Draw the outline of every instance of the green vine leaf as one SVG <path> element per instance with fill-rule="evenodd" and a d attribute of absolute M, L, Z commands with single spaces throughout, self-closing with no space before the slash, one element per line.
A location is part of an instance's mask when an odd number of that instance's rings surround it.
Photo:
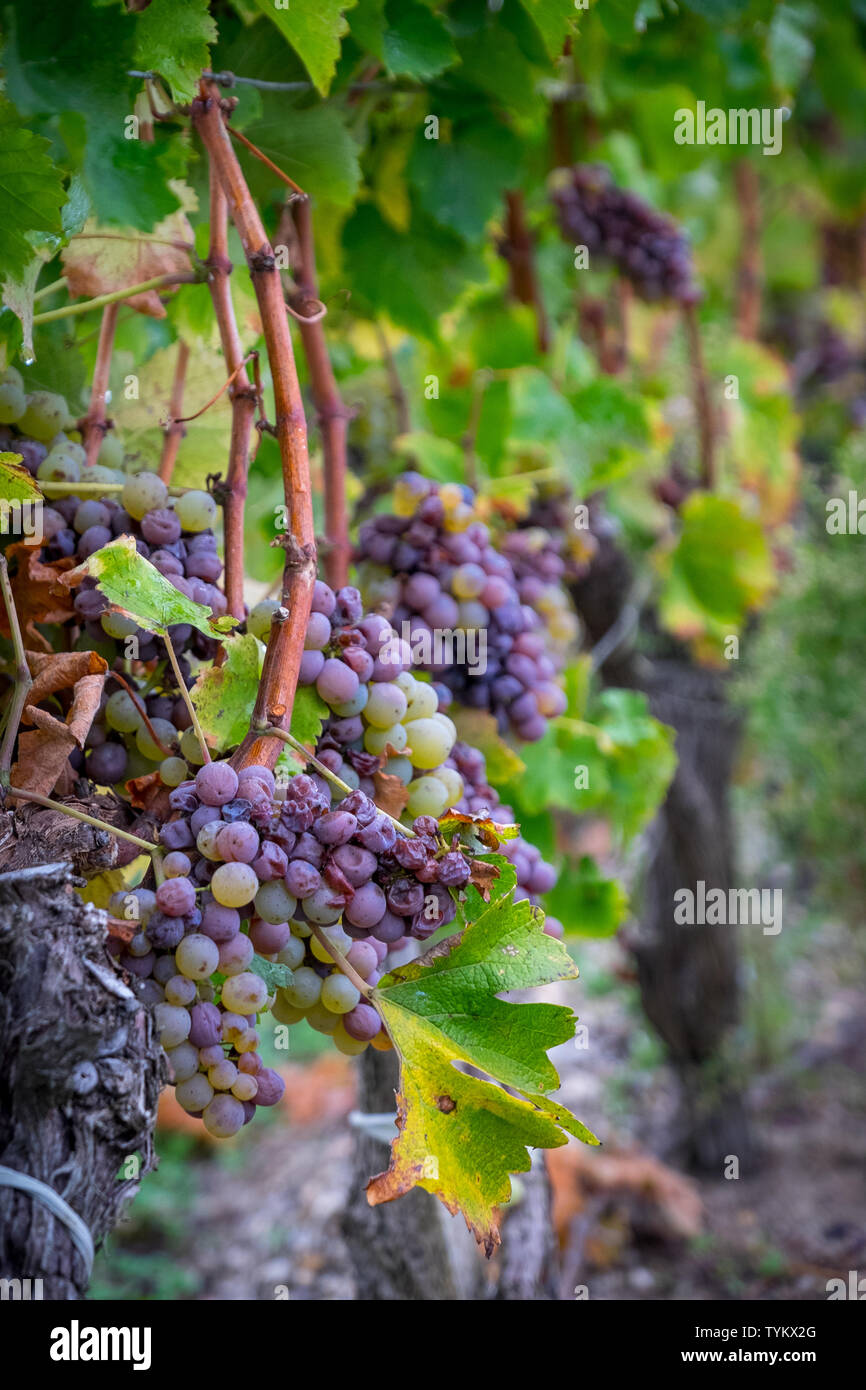
<path fill-rule="evenodd" d="M 225 659 L 222 665 L 206 667 L 199 675 L 191 691 L 191 698 L 209 747 L 220 754 L 239 746 L 249 729 L 250 720 L 255 702 L 265 649 L 263 644 L 252 634 L 226 636 L 224 640 Z"/>
<path fill-rule="evenodd" d="M 32 476 L 23 463 L 22 455 L 3 451 L 0 455 L 0 502 L 11 503 L 41 499 L 42 495 Z"/>
<path fill-rule="evenodd" d="M 227 614 L 215 619 L 210 609 L 185 597 L 147 560 L 140 555 L 131 536 L 122 535 L 97 551 L 76 568 L 60 576 L 60 582 L 69 587 L 76 587 L 86 576 L 95 579 L 98 587 L 116 610 L 131 618 L 143 629 L 164 637 L 169 627 L 179 624 L 189 624 L 208 637 L 221 637 L 237 624 L 237 620 Z"/>
<path fill-rule="evenodd" d="M 278 28 L 303 61 L 315 86 L 321 95 L 327 96 L 340 54 L 341 39 L 350 28 L 343 12 L 354 7 L 358 0 L 292 0 L 286 9 L 276 9 L 272 0 L 256 0 L 258 7 Z"/>
<path fill-rule="evenodd" d="M 217 41 L 217 25 L 209 13 L 209 0 L 153 0 L 137 18 L 135 57 L 137 67 L 158 73 L 169 85 L 176 102 L 190 102 L 195 95 L 200 74 L 210 66 L 208 45 Z"/>
<path fill-rule="evenodd" d="M 247 968 L 253 973 L 262 978 L 268 988 L 269 992 L 279 989 L 285 989 L 291 985 L 293 978 L 293 973 L 288 966 L 276 962 L 272 962 L 255 953 Z"/>
<path fill-rule="evenodd" d="M 401 1070 L 396 1137 L 388 1170 L 372 1179 L 366 1190 L 371 1205 L 392 1200 L 418 1185 L 437 1196 L 453 1214 L 459 1210 L 489 1257 L 498 1243 L 497 1208 L 511 1197 L 510 1173 L 529 1170 L 528 1147 L 557 1147 L 566 1143 L 568 1134 L 597 1145 L 596 1136 L 547 1094 L 559 1087 L 559 1078 L 546 1052 L 573 1036 L 575 1018 L 570 1008 L 548 1004 L 513 1004 L 497 998 L 502 993 L 577 977 L 578 972 L 563 946 L 543 932 L 538 910 L 510 895 L 491 904 L 473 921 L 414 961 L 388 975 L 372 995 L 400 1057 Z M 493 1080 L 484 1080 L 455 1069 L 456 1061 L 482 1069 Z"/>
<path fill-rule="evenodd" d="M 29 234 L 40 233 L 58 236 L 62 234 L 61 209 L 67 200 L 62 175 L 49 156 L 49 142 L 21 126 L 17 113 L 7 100 L 0 102 L 0 199 L 3 205 L 3 215 L 0 221 L 0 279 L 7 281 L 24 281 L 33 260 L 33 245 Z"/>

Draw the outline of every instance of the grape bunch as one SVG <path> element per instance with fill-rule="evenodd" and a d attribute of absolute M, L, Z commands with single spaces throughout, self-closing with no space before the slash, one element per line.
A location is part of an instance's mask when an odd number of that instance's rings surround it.
<path fill-rule="evenodd" d="M 565 699 L 555 680 L 556 668 L 545 650 L 544 622 L 531 606 L 522 602 L 511 561 L 493 545 L 487 526 L 477 519 L 472 490 L 456 485 L 439 485 L 407 472 L 395 483 L 392 514 L 380 514 L 361 526 L 359 580 L 368 603 L 382 609 L 404 639 L 414 663 L 433 674 L 440 699 L 448 692 L 460 705 L 492 711 L 502 732 L 510 726 L 519 738 L 529 742 L 543 737 L 549 719 L 563 712 Z"/>
<path fill-rule="evenodd" d="M 547 650 L 557 667 L 564 665 L 567 652 L 578 640 L 579 626 L 564 585 L 568 570 L 562 539 L 542 526 L 527 526 L 509 530 L 502 538 L 501 550 L 513 567 L 520 604 L 530 607 L 542 617 L 547 641 Z"/>
<path fill-rule="evenodd" d="M 300 686 L 313 686 L 329 710 L 316 751 L 319 761 L 353 790 L 358 788 L 371 798 L 376 795 L 375 773 L 399 778 L 407 788 L 407 815 L 439 817 L 463 795 L 462 782 L 452 769 L 444 766 L 458 734 L 454 723 L 440 707 L 448 692 L 410 674 L 411 650 L 381 614 L 365 613 L 359 591 L 349 585 L 335 593 L 323 581 L 316 581 L 299 676 Z M 277 603 L 264 599 L 249 615 L 248 629 L 266 639 Z"/>
<path fill-rule="evenodd" d="M 557 176 L 551 192 L 562 235 L 570 244 L 587 247 L 590 253 L 611 264 L 628 280 L 639 297 L 650 302 L 673 300 L 683 305 L 694 305 L 701 297 L 695 280 L 688 238 L 674 222 L 654 209 L 631 191 L 617 187 L 605 166 L 579 164 Z"/>
<path fill-rule="evenodd" d="M 334 794 L 323 776 L 299 771 L 278 788 L 271 770 L 259 765 L 236 772 L 227 761 L 207 763 L 169 794 L 174 816 L 161 828 L 165 880 L 152 895 L 138 893 L 140 929 L 126 948 L 119 948 L 120 962 L 139 982 L 140 996 L 157 1006 L 157 1024 L 176 1077 L 178 1102 L 217 1136 L 236 1132 L 259 1104 L 272 1105 L 279 1097 L 279 1079 L 256 1066 L 257 1016 L 269 1005 L 278 1021 L 292 1025 L 304 1017 L 343 1051 L 356 1054 L 372 1042 L 387 1047 L 379 1015 L 336 961 L 344 956 L 358 978 L 374 986 L 390 946 L 410 937 L 424 940 L 456 914 L 453 892 L 468 883 L 472 867 L 466 855 L 443 842 L 436 819 L 423 815 L 402 830 L 359 788 Z M 293 971 L 291 984 L 271 996 L 262 978 L 250 968 L 257 954 Z M 239 1072 L 257 1078 L 259 1090 L 239 1080 Z"/>
<path fill-rule="evenodd" d="M 515 820 L 512 809 L 501 802 L 497 792 L 486 781 L 486 763 L 483 753 L 461 741 L 455 744 L 447 765 L 456 771 L 464 784 L 464 795 L 454 809 L 470 814 L 492 819 L 499 825 L 510 824 Z M 558 877 L 557 868 L 543 860 L 540 851 L 522 837 L 503 841 L 498 850 L 511 864 L 517 874 L 517 886 L 514 892 L 514 901 L 528 900 L 539 906 L 541 897 L 555 887 Z M 560 940 L 565 932 L 562 923 L 556 918 L 545 916 L 544 931 Z"/>

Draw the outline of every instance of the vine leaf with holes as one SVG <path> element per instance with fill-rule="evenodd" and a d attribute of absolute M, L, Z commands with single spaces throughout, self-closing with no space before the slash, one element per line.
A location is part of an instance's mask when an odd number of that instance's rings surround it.
<path fill-rule="evenodd" d="M 367 1197 L 372 1206 L 394 1199 L 417 1185 L 437 1196 L 453 1214 L 460 1211 L 488 1256 L 499 1242 L 497 1207 L 511 1198 L 510 1174 L 530 1169 L 529 1148 L 561 1147 L 571 1135 L 593 1145 L 600 1142 L 584 1125 L 548 1096 L 560 1083 L 547 1051 L 573 1037 L 575 1019 L 570 1008 L 544 1003 L 510 1003 L 497 997 L 506 991 L 521 990 L 576 977 L 579 972 L 561 943 L 543 933 L 541 913 L 526 901 L 513 901 L 514 874 L 506 867 L 501 879 L 505 894 L 486 906 L 477 892 L 470 891 L 462 929 L 384 979 L 371 997 L 386 1023 L 401 1063 L 397 1124 L 400 1133 L 393 1143 L 389 1169 L 369 1181 Z M 458 1070 L 456 1064 L 468 1064 L 486 1074 L 489 1080 Z"/>
<path fill-rule="evenodd" d="M 253 634 L 227 636 L 224 640 L 225 659 L 222 665 L 203 669 L 190 693 L 209 747 L 218 754 L 226 753 L 239 745 L 248 731 L 258 691 L 265 647 Z M 296 692 L 292 713 L 291 732 L 298 740 L 311 748 L 317 744 L 328 709 L 312 687 L 301 686 Z"/>
<path fill-rule="evenodd" d="M 228 614 L 215 619 L 210 609 L 184 596 L 147 560 L 139 554 L 132 536 L 123 535 L 95 552 L 83 563 L 60 577 L 60 582 L 69 587 L 75 587 L 88 577 L 95 579 L 98 587 L 115 610 L 133 619 L 142 628 L 165 638 L 169 627 L 179 624 L 189 624 L 208 637 L 220 638 L 238 623 Z"/>

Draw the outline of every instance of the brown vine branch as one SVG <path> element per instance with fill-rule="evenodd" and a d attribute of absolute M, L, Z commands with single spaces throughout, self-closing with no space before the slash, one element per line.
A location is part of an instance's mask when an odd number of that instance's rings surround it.
<path fill-rule="evenodd" d="M 209 171 L 210 205 L 210 241 L 208 257 L 209 287 L 219 330 L 224 360 L 233 377 L 230 392 L 232 419 L 229 458 L 223 506 L 224 514 L 225 589 L 229 612 L 241 622 L 244 617 L 244 517 L 253 420 L 257 407 L 257 397 L 244 366 L 249 359 L 243 352 L 228 280 L 233 268 L 228 255 L 228 203 L 216 168 L 212 160 Z M 254 358 L 254 370 L 258 375 L 258 359 Z"/>
<path fill-rule="evenodd" d="M 95 464 L 107 430 L 106 413 L 110 370 L 119 306 L 119 302 L 112 302 L 104 308 L 100 327 L 89 409 L 81 427 L 86 455 L 85 465 Z"/>
<path fill-rule="evenodd" d="M 8 786 L 13 751 L 22 715 L 33 683 L 27 660 L 15 602 L 9 578 L 8 567 L 5 556 L 0 556 L 0 584 L 15 656 L 15 679 L 13 695 L 6 711 L 2 745 L 0 749 L 0 784 Z"/>
<path fill-rule="evenodd" d="M 220 388 L 199 410 L 188 416 L 177 419 L 174 423 L 183 424 L 191 422 L 204 414 L 213 407 L 223 394 L 230 388 L 241 371 L 252 358 L 254 354 L 251 352 L 244 357 Z"/>
<path fill-rule="evenodd" d="M 277 237 L 279 242 L 288 241 L 292 222 L 295 230 L 296 263 L 294 267 L 295 290 L 289 301 L 289 308 L 294 310 L 309 371 L 311 390 L 322 440 L 324 467 L 324 502 L 327 548 L 325 556 L 325 576 L 332 588 L 339 589 L 347 583 L 350 552 L 346 499 L 347 431 L 350 414 L 340 395 L 329 354 L 321 314 L 304 317 L 303 310 L 311 303 L 318 303 L 318 287 L 310 200 L 304 197 L 284 206 Z"/>
<path fill-rule="evenodd" d="M 180 444 L 186 433 L 180 414 L 183 408 L 183 399 L 186 374 L 190 353 L 189 345 L 183 339 L 179 339 L 177 359 L 175 365 L 169 408 L 170 417 L 165 429 L 159 471 L 159 476 L 167 485 L 171 480 Z"/>
<path fill-rule="evenodd" d="M 289 187 L 296 194 L 303 197 L 307 196 L 302 188 L 286 174 L 246 137 L 240 132 L 230 127 L 226 127 L 233 138 L 238 141 L 245 147 L 277 177 Z"/>
<path fill-rule="evenodd" d="M 289 531 L 281 540 L 286 552 L 282 603 L 289 620 L 273 625 L 254 711 L 254 723 L 286 723 L 290 720 L 316 576 L 316 547 L 304 410 L 283 294 L 275 257 L 224 124 L 218 88 L 213 84 L 202 84 L 202 97 L 193 104 L 192 117 L 224 192 L 245 253 L 260 312 L 273 385 L 275 408 L 275 429 L 281 455 Z M 279 750 L 275 742 L 250 734 L 233 757 L 237 766 L 257 763 L 273 767 Z"/>
<path fill-rule="evenodd" d="M 693 386 L 695 411 L 698 425 L 701 485 L 708 490 L 714 490 L 716 483 L 715 438 L 715 426 L 708 381 L 703 354 L 697 306 L 690 304 L 682 307 Z"/>
<path fill-rule="evenodd" d="M 762 262 L 760 240 L 760 188 L 758 174 L 752 162 L 743 158 L 735 165 L 735 183 L 741 221 L 741 239 L 737 277 L 737 329 L 740 336 L 751 341 L 757 340 L 760 322 L 761 302 L 761 280 Z"/>
<path fill-rule="evenodd" d="M 523 194 L 519 191 L 507 191 L 506 196 L 506 223 L 504 253 L 509 269 L 510 291 L 512 298 L 533 308 L 536 321 L 536 335 L 539 351 L 545 353 L 549 350 L 551 341 L 549 325 L 536 272 L 534 254 L 534 241 L 527 224 Z"/>
<path fill-rule="evenodd" d="M 170 636 L 166 633 L 163 639 L 180 695 L 187 707 L 195 734 L 201 750 L 203 761 L 207 765 L 211 760 L 210 752 L 194 705 L 187 686 L 180 669 Z"/>

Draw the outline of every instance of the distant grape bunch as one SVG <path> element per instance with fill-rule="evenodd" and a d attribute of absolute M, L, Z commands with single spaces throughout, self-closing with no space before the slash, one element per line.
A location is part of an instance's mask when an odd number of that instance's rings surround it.
<path fill-rule="evenodd" d="M 694 278 L 690 246 L 685 233 L 669 218 L 658 212 L 634 193 L 614 185 L 607 168 L 597 165 L 578 165 L 571 169 L 558 171 L 551 193 L 563 237 L 573 246 L 586 246 L 590 256 L 612 265 L 628 280 L 639 297 L 650 302 L 672 300 L 685 306 L 697 304 L 701 294 Z"/>
<path fill-rule="evenodd" d="M 519 739 L 529 742 L 542 738 L 549 719 L 563 712 L 566 701 L 556 681 L 556 666 L 547 653 L 543 619 L 522 599 L 511 562 L 496 546 L 486 525 L 478 519 L 472 490 L 461 485 L 432 483 L 416 473 L 406 473 L 395 484 L 391 513 L 378 515 L 360 527 L 359 570 L 361 588 L 369 605 L 381 609 L 409 644 L 413 661 L 435 677 L 438 691 L 448 690 L 459 705 L 492 711 L 503 733 L 510 727 Z M 455 638 L 464 637 L 463 651 Z"/>

